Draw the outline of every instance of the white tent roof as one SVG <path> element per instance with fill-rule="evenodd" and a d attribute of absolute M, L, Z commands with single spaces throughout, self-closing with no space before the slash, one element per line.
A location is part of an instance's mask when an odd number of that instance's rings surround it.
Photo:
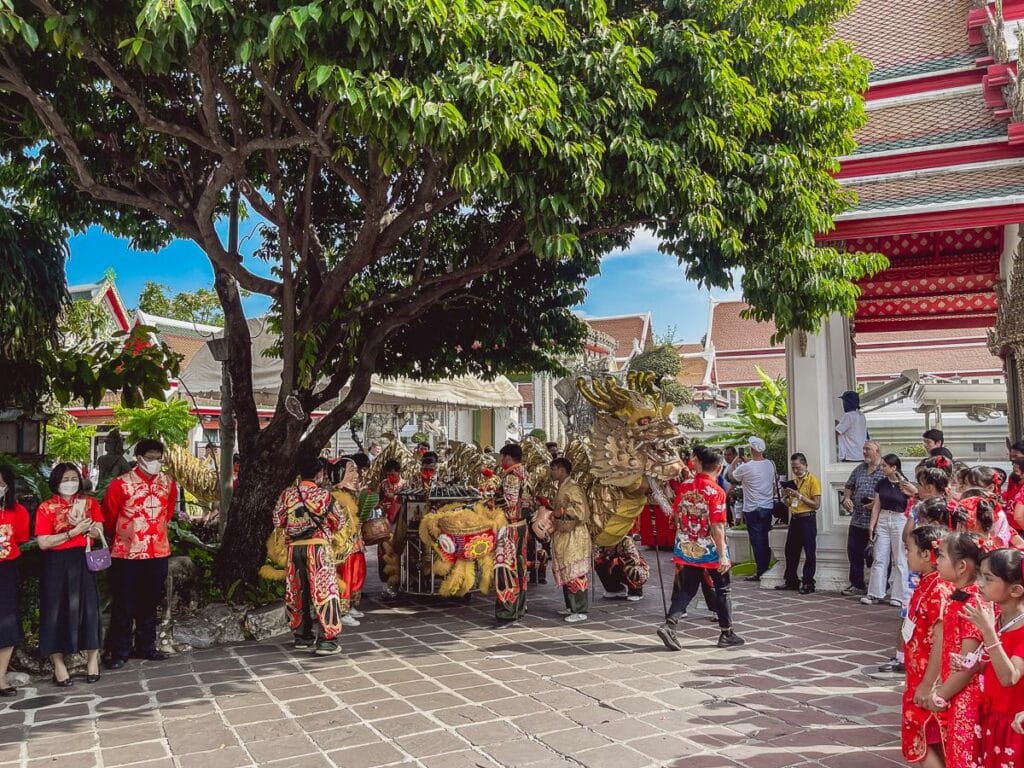
<path fill-rule="evenodd" d="M 511 407 L 521 407 L 523 402 L 516 387 L 503 375 L 489 382 L 469 376 L 437 381 L 421 381 L 404 378 L 381 378 L 374 375 L 369 393 L 361 410 L 372 412 L 392 411 L 397 407 L 416 409 L 443 406 L 469 409 Z M 265 325 L 263 319 L 250 319 L 249 324 L 252 340 L 253 370 L 253 386 L 255 394 L 276 399 L 279 390 L 282 364 L 280 358 L 264 356 L 264 352 L 274 345 L 277 338 Z M 204 344 L 181 374 L 180 382 L 192 395 L 206 397 L 219 397 L 222 371 L 221 364 L 214 359 L 208 344 Z"/>

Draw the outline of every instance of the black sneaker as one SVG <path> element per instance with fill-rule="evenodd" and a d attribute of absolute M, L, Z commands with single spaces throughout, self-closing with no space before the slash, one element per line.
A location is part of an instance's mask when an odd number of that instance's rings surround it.
<path fill-rule="evenodd" d="M 884 664 L 877 668 L 880 673 L 901 674 L 905 674 L 905 666 L 903 662 L 900 662 L 894 657 Z"/>
<path fill-rule="evenodd" d="M 814 593 L 816 590 L 814 586 L 804 585 L 799 588 L 799 594 L 804 595 Z"/>
<path fill-rule="evenodd" d="M 720 648 L 737 647 L 744 645 L 745 641 L 733 632 L 731 631 L 721 633 L 716 645 Z"/>
<path fill-rule="evenodd" d="M 800 589 L 798 585 L 782 584 L 774 586 L 774 590 L 779 591 L 797 591 Z"/>
<path fill-rule="evenodd" d="M 315 640 L 311 637 L 308 638 L 299 636 L 294 636 L 293 648 L 296 650 L 306 650 L 313 647 Z"/>
<path fill-rule="evenodd" d="M 750 575 L 752 576 L 745 577 L 742 581 L 749 582 L 761 582 L 761 575 Z"/>
<path fill-rule="evenodd" d="M 657 627 L 657 634 L 669 651 L 681 651 L 682 647 L 677 637 L 673 627 L 670 623 L 666 623 Z"/>
<path fill-rule="evenodd" d="M 335 642 L 330 640 L 321 640 L 316 645 L 314 653 L 318 656 L 325 656 L 334 655 L 340 652 L 341 650 L 340 646 Z"/>

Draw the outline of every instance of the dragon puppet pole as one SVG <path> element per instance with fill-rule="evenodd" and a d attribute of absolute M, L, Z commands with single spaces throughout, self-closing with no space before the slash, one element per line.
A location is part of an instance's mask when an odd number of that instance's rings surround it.
<path fill-rule="evenodd" d="M 669 612 L 665 593 L 660 556 L 659 541 L 658 537 L 655 505 L 650 505 L 651 512 L 652 530 L 654 538 L 654 548 L 659 584 L 659 591 L 661 595 L 665 617 L 667 622 Z M 654 477 L 648 475 L 647 480 L 651 494 L 657 506 L 671 516 L 673 512 L 672 508 Z"/>

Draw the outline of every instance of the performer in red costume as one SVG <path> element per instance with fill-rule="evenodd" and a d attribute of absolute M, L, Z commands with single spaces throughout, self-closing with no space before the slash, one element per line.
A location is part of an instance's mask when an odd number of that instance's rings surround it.
<path fill-rule="evenodd" d="M 527 521 L 523 510 L 528 503 L 526 490 L 529 479 L 528 472 L 522 463 L 522 448 L 517 445 L 506 445 L 500 450 L 502 465 L 502 485 L 497 501 L 504 509 L 508 525 L 500 530 L 495 558 L 496 568 L 495 582 L 496 596 L 496 628 L 504 628 L 515 624 L 526 613 L 527 595 L 526 551 L 527 533 Z"/>

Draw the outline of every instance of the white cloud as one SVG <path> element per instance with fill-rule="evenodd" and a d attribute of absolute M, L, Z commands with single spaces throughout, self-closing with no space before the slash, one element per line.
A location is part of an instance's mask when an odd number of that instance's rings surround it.
<path fill-rule="evenodd" d="M 623 249 L 615 249 L 604 256 L 602 260 L 611 260 L 627 256 L 643 254 L 657 253 L 661 240 L 650 230 L 646 228 L 640 228 L 635 232 L 631 241 L 628 247 Z"/>

